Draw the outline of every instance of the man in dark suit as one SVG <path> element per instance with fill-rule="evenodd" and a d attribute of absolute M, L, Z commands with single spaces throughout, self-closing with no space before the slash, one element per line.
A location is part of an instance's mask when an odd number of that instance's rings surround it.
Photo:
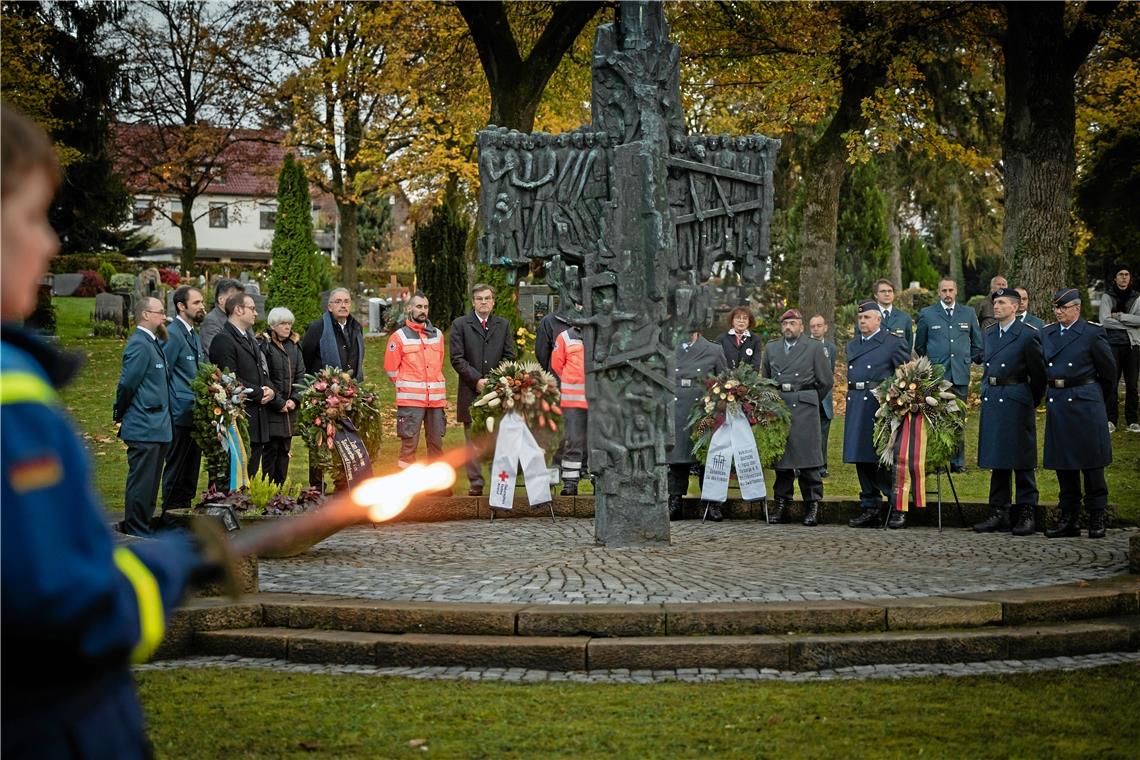
<path fill-rule="evenodd" d="M 821 400 L 820 408 L 821 444 L 824 464 L 820 471 L 820 478 L 828 478 L 828 445 L 830 425 L 834 415 L 833 392 L 828 392 Z M 823 343 L 825 353 L 829 361 L 833 379 L 837 358 L 837 348 L 833 340 L 828 336 L 829 326 L 822 314 L 816 314 L 809 320 L 809 329 L 812 338 Z"/>
<path fill-rule="evenodd" d="M 134 535 L 150 534 L 150 521 L 154 511 L 166 450 L 172 438 L 169 383 L 166 359 L 157 339 L 165 338 L 165 311 L 157 298 L 142 298 L 136 316 L 137 328 L 128 341 L 122 357 L 122 369 L 117 388 L 113 414 L 114 421 L 121 424 L 119 435 L 128 447 L 128 468 L 125 498 L 125 510 L 122 532 Z"/>
<path fill-rule="evenodd" d="M 514 341 L 506 319 L 492 314 L 495 302 L 493 287 L 484 283 L 476 283 L 471 290 L 473 311 L 454 320 L 450 332 L 450 361 L 458 376 L 457 415 L 464 428 L 464 436 L 471 453 L 467 463 L 467 472 L 469 483 L 469 496 L 482 496 L 484 483 L 482 459 L 476 457 L 472 442 L 470 405 L 484 389 L 487 375 L 504 360 L 514 360 L 517 355 Z"/>
<path fill-rule="evenodd" d="M 989 496 L 990 518 L 973 526 L 976 532 L 1011 531 L 1018 537 L 1035 533 L 1034 511 L 1039 501 L 1035 475 L 1037 460 L 1036 409 L 1045 393 L 1045 366 L 1038 332 L 1017 320 L 1016 315 L 1020 299 L 1015 289 L 1000 288 L 991 295 L 996 323 L 984 332 L 984 375 L 981 388 L 982 401 L 979 434 L 978 466 L 991 470 Z M 1016 481 L 1016 501 L 1011 500 L 1011 473 Z"/>
<path fill-rule="evenodd" d="M 224 278 L 217 281 L 215 288 L 214 306 L 204 317 L 199 329 L 202 348 L 203 353 L 208 357 L 213 338 L 221 332 L 227 320 L 224 306 L 228 299 L 235 294 L 244 292 L 244 286 L 237 280 Z"/>
<path fill-rule="evenodd" d="M 927 356 L 934 363 L 942 365 L 945 370 L 945 378 L 951 382 L 953 392 L 965 403 L 967 399 L 970 377 L 970 364 L 981 362 L 983 353 L 982 334 L 975 311 L 956 302 L 957 286 L 953 278 L 945 277 L 939 283 L 940 302 L 925 308 L 919 314 L 914 346 L 914 352 L 919 356 Z M 965 472 L 964 438 L 951 460 L 951 472 Z"/>
<path fill-rule="evenodd" d="M 211 362 L 221 368 L 234 372 L 243 386 L 252 390 L 245 401 L 250 441 L 248 472 L 251 477 L 259 470 L 263 446 L 269 440 L 269 425 L 265 406 L 274 398 L 275 392 L 271 386 L 266 359 L 249 333 L 258 318 L 253 297 L 248 294 L 240 293 L 227 300 L 225 307 L 227 321 L 211 345 L 209 354 Z"/>
<path fill-rule="evenodd" d="M 874 285 L 874 299 L 882 314 L 882 319 L 880 329 L 904 340 L 907 346 L 911 346 L 913 341 L 912 322 L 911 316 L 894 305 L 896 294 L 895 285 L 889 279 L 880 279 Z"/>
<path fill-rule="evenodd" d="M 855 464 L 860 486 L 860 503 L 863 513 L 849 521 L 849 527 L 865 528 L 881 526 L 879 514 L 881 499 L 889 499 L 891 492 L 891 473 L 881 462 L 873 443 L 874 421 L 880 405 L 872 392 L 879 383 L 892 376 L 896 368 L 910 360 L 910 350 L 903 339 L 881 330 L 882 313 L 875 302 L 867 301 L 858 306 L 858 335 L 846 345 L 848 387 L 844 433 L 843 462 Z M 897 529 L 905 527 L 905 512 L 893 510 L 888 527 Z"/>
<path fill-rule="evenodd" d="M 1020 297 L 1020 304 L 1016 319 L 1021 322 L 1033 328 L 1039 332 L 1044 329 L 1045 325 L 1044 321 L 1028 311 L 1030 303 L 1029 295 L 1026 289 L 1021 287 L 1016 287 L 1015 289 Z"/>
<path fill-rule="evenodd" d="M 175 291 L 172 298 L 177 315 L 170 325 L 166 342 L 161 345 L 168 364 L 172 421 L 173 425 L 172 442 L 167 452 L 162 484 L 162 511 L 189 507 L 196 490 L 201 460 L 201 451 L 192 436 L 194 395 L 191 385 L 197 375 L 200 364 L 207 361 L 196 326 L 200 325 L 205 315 L 203 295 L 198 289 L 183 285 Z"/>
<path fill-rule="evenodd" d="M 1052 307 L 1057 321 L 1045 327 L 1041 334 L 1046 364 L 1047 385 L 1046 420 L 1043 467 L 1056 471 L 1059 487 L 1060 524 L 1044 533 L 1048 538 L 1079 536 L 1078 519 L 1082 500 L 1081 479 L 1084 483 L 1083 503 L 1088 514 L 1088 538 L 1103 538 L 1105 534 L 1105 512 L 1109 495 L 1103 468 L 1112 463 L 1112 452 L 1102 387 L 1115 379 L 1116 365 L 1103 328 L 1080 319 L 1080 294 L 1074 287 L 1058 291 Z"/>

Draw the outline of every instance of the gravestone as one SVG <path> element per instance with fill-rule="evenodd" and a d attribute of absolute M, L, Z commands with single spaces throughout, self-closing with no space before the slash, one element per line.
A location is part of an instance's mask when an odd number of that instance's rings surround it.
<path fill-rule="evenodd" d="M 558 293 L 561 313 L 583 328 L 586 346 L 589 463 L 596 476 L 595 540 L 608 546 L 666 543 L 670 540 L 665 477 L 666 448 L 673 443 L 673 356 L 678 339 L 711 323 L 715 292 L 707 280 L 727 262 L 745 285 L 760 286 L 765 274 L 772 203 L 772 171 L 779 142 L 763 136 L 690 136 L 685 133 L 679 90 L 679 47 L 670 42 L 662 4 L 642 1 L 619 2 L 616 21 L 598 27 L 593 54 L 592 125 L 563 135 L 525 134 L 491 125 L 478 134 L 480 177 L 481 261 L 519 273 L 544 267 L 548 284 Z M 581 313 L 569 307 L 571 301 L 583 304 Z"/>
<path fill-rule="evenodd" d="M 99 321 L 111 321 L 120 328 L 126 328 L 129 324 L 125 308 L 125 300 L 122 295 L 107 293 L 100 293 L 95 296 L 95 303 L 94 320 Z"/>
<path fill-rule="evenodd" d="M 159 297 L 162 283 L 160 275 L 157 268 L 152 267 L 143 270 L 137 277 L 135 292 L 136 299 L 148 297 Z"/>
<path fill-rule="evenodd" d="M 63 273 L 54 275 L 52 287 L 54 295 L 61 296 L 72 296 L 81 284 L 83 279 L 83 275 L 79 273 Z"/>

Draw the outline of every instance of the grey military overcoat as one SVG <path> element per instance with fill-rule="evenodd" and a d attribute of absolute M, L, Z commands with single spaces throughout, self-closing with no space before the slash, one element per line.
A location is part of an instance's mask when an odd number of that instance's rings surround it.
<path fill-rule="evenodd" d="M 668 464 L 682 464 L 693 463 L 691 432 L 688 423 L 690 411 L 706 390 L 705 379 L 727 369 L 727 361 L 720 346 L 701 337 L 693 344 L 683 343 L 677 347 L 674 374 L 675 399 L 674 406 L 675 442 L 667 457 Z"/>
<path fill-rule="evenodd" d="M 830 394 L 833 384 L 831 365 L 822 343 L 804 335 L 786 352 L 783 338 L 769 342 L 765 347 L 762 364 L 762 374 L 781 385 L 780 392 L 792 415 L 791 427 L 784 455 L 775 465 L 775 469 L 802 469 L 820 467 L 824 464 L 821 444 L 820 407 L 822 398 Z"/>

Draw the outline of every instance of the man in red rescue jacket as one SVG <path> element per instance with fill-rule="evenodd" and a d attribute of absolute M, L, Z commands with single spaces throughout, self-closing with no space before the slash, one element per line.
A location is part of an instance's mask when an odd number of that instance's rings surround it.
<path fill-rule="evenodd" d="M 563 451 L 561 463 L 562 495 L 577 495 L 586 445 L 587 431 L 587 413 L 588 403 L 586 397 L 584 361 L 584 346 L 581 334 L 577 327 L 570 327 L 557 335 L 551 357 L 551 369 L 559 377 L 561 392 L 561 407 L 563 414 Z"/>
<path fill-rule="evenodd" d="M 398 465 L 402 470 L 415 462 L 421 425 L 425 428 L 429 457 L 434 458 L 442 455 L 442 443 L 445 427 L 446 390 L 443 372 L 444 348 L 442 332 L 431 325 L 428 319 L 429 301 L 422 291 L 418 291 L 410 298 L 407 309 L 409 315 L 403 326 L 393 332 L 388 342 L 384 364 L 386 373 L 396 386 L 397 434 L 401 441 Z"/>

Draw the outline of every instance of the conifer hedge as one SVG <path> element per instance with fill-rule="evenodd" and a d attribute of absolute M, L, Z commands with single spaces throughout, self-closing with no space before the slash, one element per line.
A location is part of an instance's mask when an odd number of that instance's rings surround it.
<path fill-rule="evenodd" d="M 430 300 L 430 322 L 442 329 L 447 329 L 453 320 L 464 313 L 468 298 L 465 250 L 470 225 L 459 209 L 456 201 L 446 199 L 443 204 L 435 208 L 428 222 L 417 226 L 412 239 L 417 286 Z"/>
<path fill-rule="evenodd" d="M 292 154 L 287 154 L 279 176 L 276 213 L 266 297 L 266 310 L 279 306 L 287 307 L 295 316 L 295 328 L 299 333 L 313 320 L 321 316 L 320 299 L 321 264 L 319 251 L 315 243 L 308 183 L 302 165 L 295 161 Z"/>

